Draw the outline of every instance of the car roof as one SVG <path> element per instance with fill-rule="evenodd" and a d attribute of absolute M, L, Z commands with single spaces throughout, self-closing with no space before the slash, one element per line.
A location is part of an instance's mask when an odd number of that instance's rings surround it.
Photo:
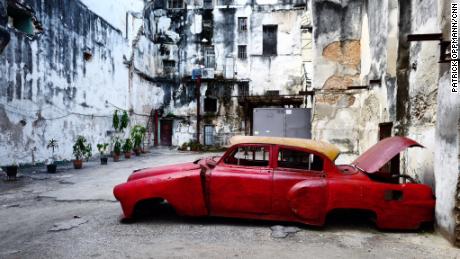
<path fill-rule="evenodd" d="M 244 144 L 273 144 L 280 145 L 289 146 L 308 149 L 322 154 L 328 158 L 333 161 L 337 158 L 341 151 L 334 145 L 327 142 L 308 139 L 295 138 L 279 137 L 253 136 L 233 136 L 229 141 L 229 145 Z"/>

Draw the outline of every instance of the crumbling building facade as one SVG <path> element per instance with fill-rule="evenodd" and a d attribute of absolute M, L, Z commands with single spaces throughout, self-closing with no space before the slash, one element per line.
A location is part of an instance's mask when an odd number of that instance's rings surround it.
<path fill-rule="evenodd" d="M 459 126 L 460 101 L 458 94 L 451 91 L 450 82 L 450 64 L 448 47 L 450 43 L 450 1 L 435 1 L 429 0 L 417 1 L 389 0 L 381 1 L 359 0 L 328 1 L 312 0 L 312 7 L 314 35 L 314 53 L 313 85 L 315 96 L 312 137 L 327 140 L 339 146 L 342 152 L 341 162 L 350 162 L 381 138 L 397 135 L 407 136 L 423 144 L 425 148 L 408 150 L 387 165 L 389 170 L 411 175 L 420 181 L 433 187 L 437 198 L 436 217 L 439 229 L 454 241 L 458 234 L 458 182 Z"/>
<path fill-rule="evenodd" d="M 80 1 L 58 0 L 2 0 L 2 29 L 10 39 L 0 57 L 1 83 L 0 102 L 1 129 L 0 140 L 4 148 L 0 153 L 3 164 L 13 161 L 24 163 L 43 161 L 49 156 L 45 145 L 50 138 L 58 139 L 60 159 L 71 159 L 73 139 L 81 133 L 93 144 L 110 141 L 112 113 L 115 109 L 129 111 L 132 123 L 147 126 L 149 144 L 177 146 L 197 138 L 205 145 L 223 145 L 234 134 L 252 134 L 252 109 L 259 107 L 305 107 L 306 97 L 298 93 L 307 90 L 312 69 L 311 48 L 311 25 L 306 1 L 276 1 L 272 0 L 250 1 L 201 1 L 167 0 L 147 1 L 139 0 L 102 2 L 85 0 Z M 192 73 L 199 70 L 201 75 L 200 89 Z"/>

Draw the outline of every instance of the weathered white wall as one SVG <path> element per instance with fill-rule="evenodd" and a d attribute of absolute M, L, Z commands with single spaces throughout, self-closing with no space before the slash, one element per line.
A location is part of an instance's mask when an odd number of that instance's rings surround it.
<path fill-rule="evenodd" d="M 453 241 L 458 241 L 458 235 L 456 239 L 454 229 L 458 223 L 455 213 L 454 207 L 458 205 L 458 189 L 457 185 L 459 178 L 459 126 L 460 103 L 458 94 L 455 94 L 450 91 L 450 74 L 447 69 L 440 79 L 438 94 L 437 120 L 436 125 L 434 153 L 434 171 L 436 187 L 436 217 L 438 226 L 447 237 Z"/>
<path fill-rule="evenodd" d="M 459 222 L 455 220 L 454 206 L 459 204 L 457 183 L 458 179 L 458 135 L 459 97 L 449 92 L 449 65 L 439 63 L 439 41 L 423 41 L 407 43 L 407 34 L 425 34 L 443 32 L 445 40 L 449 37 L 449 19 L 450 1 L 419 0 L 403 1 L 392 0 L 374 1 L 319 1 L 313 1 L 314 41 L 315 53 L 313 85 L 317 90 L 315 100 L 313 124 L 313 138 L 325 139 L 338 145 L 344 154 L 337 163 L 350 162 L 359 154 L 378 141 L 379 123 L 393 122 L 394 126 L 392 135 L 404 135 L 421 143 L 426 148 L 414 148 L 404 152 L 401 157 L 401 172 L 412 176 L 434 188 L 437 196 L 436 217 L 438 227 L 452 239 L 455 231 L 460 232 Z M 346 88 L 355 85 L 368 85 L 370 89 L 350 90 Z M 371 84 L 369 80 L 381 80 Z"/>
<path fill-rule="evenodd" d="M 110 141 L 106 132 L 112 128 L 112 115 L 116 107 L 129 110 L 130 104 L 135 104 L 134 111 L 144 112 L 148 110 L 143 105 L 157 99 L 157 92 L 153 91 L 142 82 L 137 82 L 134 89 L 129 88 L 129 75 L 124 56 L 132 50 L 119 28 L 123 29 L 121 18 L 126 16 L 121 14 L 130 8 L 131 3 L 116 11 L 102 8 L 102 4 L 98 2 L 105 19 L 112 23 L 107 23 L 78 1 L 57 0 L 52 1 L 27 1 L 35 11 L 38 20 L 43 23 L 44 33 L 35 39 L 30 39 L 14 29 L 10 29 L 11 41 L 0 58 L 1 83 L 0 102 L 0 142 L 2 147 L 0 151 L 0 164 L 5 165 L 13 162 L 24 163 L 43 161 L 50 157 L 50 151 L 45 149 L 47 143 L 51 138 L 58 139 L 57 159 L 71 159 L 73 141 L 77 135 L 84 135 L 92 145 L 95 154 L 97 143 Z M 145 117 L 132 116 L 132 124 L 137 123 L 145 124 Z M 89 51 L 93 55 L 88 61 L 83 58 L 83 51 Z M 97 3 L 94 1 L 87 1 L 89 5 Z"/>
<path fill-rule="evenodd" d="M 460 238 L 459 234 L 460 228 L 459 211 L 460 205 L 459 171 L 460 166 L 459 162 L 460 154 L 460 99 L 458 93 L 451 93 L 450 76 L 450 63 L 444 63 L 439 66 L 439 85 L 437 93 L 437 102 L 436 121 L 434 153 L 433 163 L 437 198 L 436 207 L 436 216 L 438 228 L 444 235 L 458 246 L 460 245 Z M 440 28 L 444 35 L 450 35 L 450 6 L 450 1 L 439 1 L 437 20 Z M 446 36 L 446 39 L 450 39 L 450 36 Z"/>

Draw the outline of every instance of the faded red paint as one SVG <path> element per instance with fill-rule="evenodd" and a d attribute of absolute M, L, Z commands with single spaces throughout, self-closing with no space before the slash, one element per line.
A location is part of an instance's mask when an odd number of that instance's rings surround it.
<path fill-rule="evenodd" d="M 303 150 L 322 157 L 324 161 L 323 172 L 317 172 L 305 170 L 277 168 L 279 145 L 266 145 L 271 153 L 268 167 L 251 167 L 224 164 L 225 159 L 235 148 L 249 144 L 240 144 L 230 148 L 223 157 L 216 162 L 210 158 L 203 159 L 198 162 L 144 169 L 135 172 L 129 177 L 128 182 L 118 185 L 114 189 L 114 195 L 121 204 L 126 218 L 132 218 L 134 206 L 144 199 L 161 198 L 167 200 L 175 209 L 178 214 L 190 216 L 219 216 L 300 222 L 312 225 L 324 225 L 327 214 L 334 209 L 361 209 L 374 212 L 376 216 L 376 226 L 382 229 L 417 229 L 421 223 L 433 221 L 435 202 L 431 188 L 426 185 L 413 183 L 399 184 L 379 182 L 371 179 L 369 175 L 349 165 L 337 166 L 329 159 L 314 151 Z M 399 140 L 412 145 L 399 145 L 399 151 L 415 144 L 404 137 Z M 379 157 L 369 156 L 375 159 L 380 163 Z M 393 154 L 396 148 L 390 148 Z M 379 147 L 386 146 L 379 143 Z"/>
<path fill-rule="evenodd" d="M 370 148 L 364 153 L 355 160 L 352 164 L 360 168 L 369 173 L 373 173 L 376 172 L 395 156 L 407 148 L 412 147 L 424 147 L 412 139 L 399 136 L 392 137 L 386 138 L 382 140 Z"/>

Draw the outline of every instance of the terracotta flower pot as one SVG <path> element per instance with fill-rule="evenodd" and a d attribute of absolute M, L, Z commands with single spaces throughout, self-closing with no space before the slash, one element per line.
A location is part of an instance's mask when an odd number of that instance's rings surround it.
<path fill-rule="evenodd" d="M 114 162 L 118 162 L 120 158 L 120 154 L 114 153 L 113 156 L 113 160 Z"/>
<path fill-rule="evenodd" d="M 83 164 L 83 160 L 73 160 L 73 164 L 75 169 L 81 169 Z"/>
<path fill-rule="evenodd" d="M 130 159 L 131 157 L 131 152 L 126 152 L 125 151 L 124 156 L 126 159 Z"/>
<path fill-rule="evenodd" d="M 138 156 L 141 154 L 141 149 L 139 148 L 135 148 L 134 151 L 137 157 Z"/>

